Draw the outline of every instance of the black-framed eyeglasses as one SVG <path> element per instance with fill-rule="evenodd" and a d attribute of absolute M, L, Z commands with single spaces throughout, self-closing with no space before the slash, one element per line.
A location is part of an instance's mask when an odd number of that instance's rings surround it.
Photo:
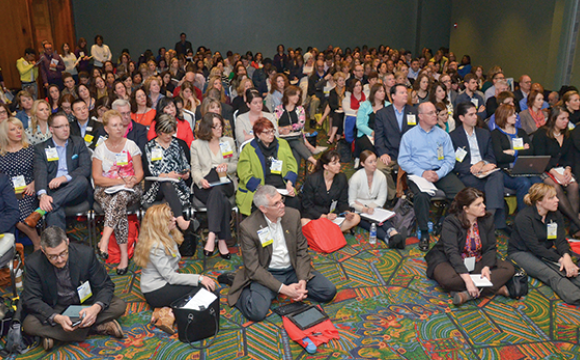
<path fill-rule="evenodd" d="M 59 259 L 60 258 L 64 258 L 69 255 L 69 251 L 68 249 L 56 255 L 50 255 L 45 253 L 46 257 L 51 261 L 55 261 Z"/>

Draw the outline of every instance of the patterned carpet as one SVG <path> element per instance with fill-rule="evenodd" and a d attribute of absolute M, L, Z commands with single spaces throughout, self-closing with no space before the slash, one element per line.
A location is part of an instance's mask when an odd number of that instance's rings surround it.
<path fill-rule="evenodd" d="M 340 338 L 320 347 L 315 355 L 310 355 L 288 338 L 279 316 L 271 312 L 265 321 L 258 323 L 248 322 L 237 309 L 230 308 L 225 302 L 228 287 L 221 287 L 222 299 L 220 325 L 221 330 L 214 345 L 203 351 L 194 350 L 177 339 L 177 335 L 170 336 L 147 323 L 152 313 L 139 290 L 140 271 L 131 263 L 132 276 L 117 276 L 112 267 L 110 273 L 116 285 L 116 294 L 128 302 L 126 315 L 119 320 L 127 336 L 122 340 L 93 335 L 85 343 L 57 344 L 51 353 L 47 353 L 40 347 L 16 358 L 21 359 L 274 359 L 568 359 L 580 359 L 580 308 L 565 305 L 546 285 L 530 280 L 530 293 L 521 302 L 500 297 L 479 299 L 459 307 L 452 305 L 449 296 L 425 276 L 426 265 L 413 237 L 408 240 L 409 245 L 405 251 L 387 249 L 382 243 L 372 246 L 367 243 L 368 233 L 357 230 L 354 236 L 347 235 L 348 246 L 332 254 L 311 253 L 315 268 L 329 278 L 339 288 L 338 295 L 333 302 L 324 306 L 340 334 Z M 200 253 L 193 258 L 183 260 L 182 271 L 189 273 L 202 273 L 216 279 L 220 273 L 234 270 L 241 265 L 241 259 L 236 253 L 229 262 L 217 256 L 206 259 Z M 82 223 L 69 232 L 72 238 L 80 239 L 85 233 Z M 500 250 L 505 254 L 505 238 L 500 238 Z M 274 302 L 273 307 L 289 302 L 287 298 Z"/>

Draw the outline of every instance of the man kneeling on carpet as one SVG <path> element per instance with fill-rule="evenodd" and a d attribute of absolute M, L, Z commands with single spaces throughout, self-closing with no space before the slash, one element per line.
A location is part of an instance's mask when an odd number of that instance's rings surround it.
<path fill-rule="evenodd" d="M 41 250 L 29 255 L 26 262 L 24 276 L 24 289 L 22 294 L 23 308 L 27 315 L 23 323 L 23 331 L 30 335 L 41 337 L 44 349 L 48 351 L 53 347 L 55 339 L 66 342 L 82 342 L 91 333 L 113 336 L 123 338 L 122 328 L 116 320 L 125 313 L 126 303 L 114 295 L 115 286 L 102 263 L 98 261 L 92 249 L 82 244 L 70 243 L 64 230 L 52 225 L 44 231 L 41 237 Z M 71 305 L 82 305 L 83 309 L 78 312 L 79 321 L 74 321 L 68 316 L 62 315 Z"/>
<path fill-rule="evenodd" d="M 261 321 L 266 317 L 272 301 L 281 293 L 294 301 L 301 301 L 307 298 L 320 302 L 332 301 L 336 293 L 336 287 L 326 278 L 312 268 L 306 239 L 303 235 L 299 212 L 291 208 L 286 209 L 282 197 L 273 186 L 263 185 L 256 191 L 253 202 L 258 209 L 240 224 L 241 249 L 244 265 L 236 274 L 228 296 L 228 305 L 237 307 L 251 321 Z"/>
<path fill-rule="evenodd" d="M 170 334 L 175 332 L 173 327 L 175 318 L 170 306 L 175 301 L 191 292 L 198 286 L 202 285 L 210 291 L 215 291 L 215 281 L 209 277 L 196 274 L 178 273 L 181 258 L 178 246 L 182 244 L 184 237 L 181 231 L 176 227 L 176 219 L 167 203 L 151 206 L 147 211 L 143 220 L 135 252 L 134 262 L 142 268 L 140 284 L 142 292 L 147 302 L 154 310 L 151 322 L 164 331 Z"/>

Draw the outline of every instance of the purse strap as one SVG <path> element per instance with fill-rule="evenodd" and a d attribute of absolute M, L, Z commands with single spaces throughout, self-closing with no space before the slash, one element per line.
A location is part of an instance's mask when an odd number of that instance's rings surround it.
<path fill-rule="evenodd" d="M 200 350 L 208 348 L 213 344 L 217 336 L 219 329 L 219 322 L 218 317 L 215 311 L 215 309 L 211 308 L 209 308 L 209 310 L 210 314 L 214 317 L 215 321 L 215 332 L 212 339 L 204 346 L 195 346 L 188 338 L 188 329 L 190 325 L 193 321 L 194 320 L 194 316 L 192 313 L 188 314 L 188 321 L 185 330 L 185 339 L 190 346 L 195 349 Z M 204 339 L 200 340 L 203 341 Z"/>

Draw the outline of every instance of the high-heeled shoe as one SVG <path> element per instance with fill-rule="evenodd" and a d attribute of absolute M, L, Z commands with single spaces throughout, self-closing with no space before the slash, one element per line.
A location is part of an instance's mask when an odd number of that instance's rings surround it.
<path fill-rule="evenodd" d="M 215 254 L 215 248 L 214 251 L 210 252 L 210 251 L 204 249 L 203 252 L 205 257 L 209 257 L 213 256 L 214 252 Z"/>
<path fill-rule="evenodd" d="M 100 246 L 98 249 L 98 254 L 103 260 L 107 260 L 108 258 L 108 252 L 104 252 L 100 250 Z M 98 247 L 100 245 L 99 243 Z"/>
<path fill-rule="evenodd" d="M 121 276 L 124 275 L 128 272 L 128 266 L 124 268 L 117 268 L 116 272 L 118 273 L 116 274 Z"/>
<path fill-rule="evenodd" d="M 223 259 L 230 260 L 231 258 L 231 256 L 229 250 L 228 248 L 228 252 L 225 254 L 223 254 L 219 248 L 219 242 L 218 244 L 218 250 L 221 258 L 222 257 Z M 226 246 L 227 248 L 227 245 Z"/>

